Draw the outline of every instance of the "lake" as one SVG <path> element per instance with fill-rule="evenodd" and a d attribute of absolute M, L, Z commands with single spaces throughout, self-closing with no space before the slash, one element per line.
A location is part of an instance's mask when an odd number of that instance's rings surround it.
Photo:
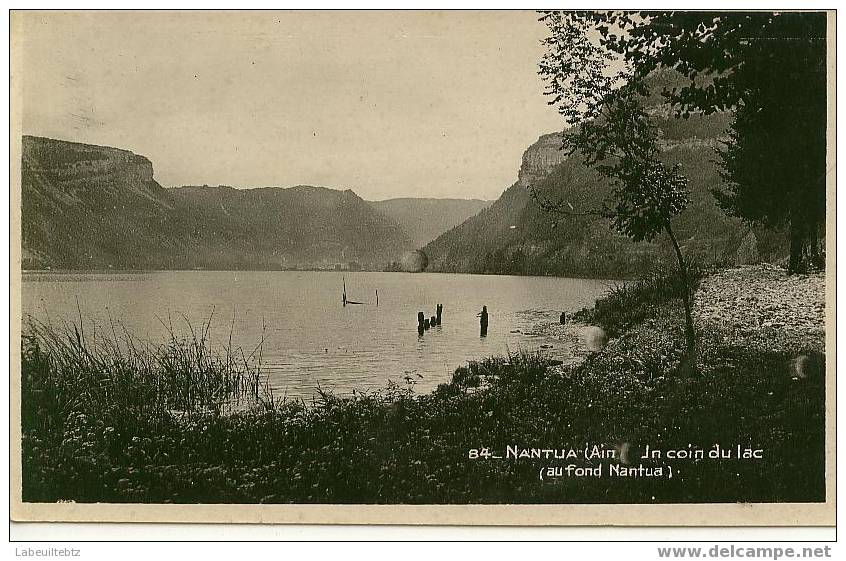
<path fill-rule="evenodd" d="M 592 304 L 611 285 L 610 281 L 566 278 L 423 273 L 266 271 L 159 271 L 118 273 L 24 272 L 22 294 L 23 313 L 56 325 L 77 321 L 81 313 L 87 334 L 108 328 L 110 319 L 122 323 L 132 335 L 151 342 L 163 341 L 169 332 L 163 324 L 172 324 L 177 334 L 188 334 L 187 321 L 196 329 L 211 317 L 210 339 L 215 347 L 223 348 L 229 341 L 249 354 L 264 337 L 262 366 L 276 394 L 310 400 L 318 386 L 340 394 L 385 388 L 389 380 L 402 384 L 407 375 L 416 381 L 415 391 L 429 391 L 450 378 L 454 370 L 469 360 L 523 350 L 538 350 L 565 361 L 571 357 L 567 342 L 531 333 L 539 323 L 557 321 L 561 311 L 571 312 Z M 417 311 L 432 317 L 437 303 L 444 304 L 442 324 L 418 336 Z M 480 337 L 478 313 L 485 304 L 490 315 L 487 337 Z M 364 304 L 342 306 L 342 285 L 345 279 L 348 298 Z"/>

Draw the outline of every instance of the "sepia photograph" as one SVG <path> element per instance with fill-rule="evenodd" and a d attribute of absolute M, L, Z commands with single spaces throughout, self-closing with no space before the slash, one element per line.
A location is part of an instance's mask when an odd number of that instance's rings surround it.
<path fill-rule="evenodd" d="M 834 11 L 561 10 L 10 11 L 11 350 L 11 518 L 21 521 L 249 522 L 395 524 L 820 526 L 834 524 L 835 32 Z"/>

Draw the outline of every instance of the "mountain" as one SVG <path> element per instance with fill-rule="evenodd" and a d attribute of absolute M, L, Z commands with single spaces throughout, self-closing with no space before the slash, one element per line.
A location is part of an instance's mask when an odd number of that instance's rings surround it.
<path fill-rule="evenodd" d="M 299 186 L 288 188 L 269 188 L 237 189 L 230 187 L 201 187 L 191 186 L 168 190 L 182 208 L 200 211 L 207 215 L 222 214 L 226 223 L 238 225 L 238 246 L 251 257 L 250 261 L 285 267 L 306 266 L 325 268 L 337 265 L 371 269 L 383 267 L 414 247 L 414 243 L 397 223 L 378 212 L 367 202 L 350 190 L 341 191 L 321 187 Z"/>
<path fill-rule="evenodd" d="M 669 241 L 663 235 L 650 242 L 635 243 L 613 231 L 609 221 L 598 217 L 553 215 L 540 209 L 529 190 L 531 185 L 542 198 L 569 201 L 577 208 L 598 208 L 610 191 L 608 181 L 584 166 L 578 156 L 569 159 L 561 149 L 560 132 L 542 136 L 525 151 L 517 180 L 492 205 L 425 246 L 430 271 L 610 277 L 625 277 L 639 274 L 662 262 L 672 263 L 674 259 Z M 721 183 L 715 153 L 730 124 L 731 114 L 693 115 L 688 119 L 675 118 L 658 94 L 647 99 L 647 109 L 661 130 L 662 159 L 669 163 L 679 163 L 689 180 L 690 202 L 686 210 L 673 220 L 673 227 L 688 257 L 703 263 L 734 263 L 758 256 L 765 259 L 776 259 L 784 254 L 783 237 L 779 234 L 748 226 L 740 220 L 728 216 L 719 208 L 709 190 Z M 675 85 L 678 77 L 666 71 L 651 77 L 651 92 Z"/>
<path fill-rule="evenodd" d="M 197 268 L 222 269 L 335 268 L 360 268 L 380 269 L 414 247 L 414 243 L 397 223 L 380 213 L 353 192 L 306 186 L 287 188 L 236 189 L 229 187 L 191 187 L 166 190 L 154 180 L 152 162 L 127 150 L 28 136 L 22 138 L 22 264 L 24 269 L 184 269 Z"/>
<path fill-rule="evenodd" d="M 491 204 L 491 201 L 472 199 L 399 198 L 370 202 L 373 207 L 402 226 L 417 247 L 422 247 L 433 240 L 446 231 L 460 224 Z"/>

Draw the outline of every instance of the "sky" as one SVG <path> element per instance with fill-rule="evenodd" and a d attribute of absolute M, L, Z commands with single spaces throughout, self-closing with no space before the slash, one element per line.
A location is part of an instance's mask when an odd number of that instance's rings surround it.
<path fill-rule="evenodd" d="M 555 109 L 547 105 L 537 68 L 546 29 L 533 12 L 313 12 L 146 12 L 52 13 L 23 12 L 13 48 L 20 61 L 21 109 L 23 134 L 125 148 L 152 160 L 156 180 L 163 185 L 228 185 L 240 187 L 315 185 L 352 190 L 369 200 L 412 196 L 496 199 L 516 178 L 523 151 L 542 134 L 563 128 Z"/>

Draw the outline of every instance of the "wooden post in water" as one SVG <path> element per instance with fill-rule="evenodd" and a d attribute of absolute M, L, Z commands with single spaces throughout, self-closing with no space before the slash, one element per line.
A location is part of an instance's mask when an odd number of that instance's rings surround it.
<path fill-rule="evenodd" d="M 437 325 L 441 325 L 442 317 L 442 312 L 443 308 L 442 304 L 438 303 L 436 307 L 436 315 Z"/>
<path fill-rule="evenodd" d="M 478 315 L 480 318 L 480 337 L 486 337 L 488 328 L 488 314 L 486 306 L 483 306 L 482 310 Z"/>
<path fill-rule="evenodd" d="M 424 328 L 428 330 L 431 326 L 430 321 L 427 317 L 424 321 Z"/>
<path fill-rule="evenodd" d="M 436 316 L 432 316 L 430 319 L 430 323 L 432 327 L 436 326 L 438 325 Z"/>
<path fill-rule="evenodd" d="M 421 335 L 423 334 L 425 327 L 425 315 L 423 311 L 419 312 L 417 317 L 418 321 L 418 334 Z"/>
<path fill-rule="evenodd" d="M 377 308 L 379 304 L 379 300 L 378 289 L 375 290 L 376 302 L 376 303 Z"/>

